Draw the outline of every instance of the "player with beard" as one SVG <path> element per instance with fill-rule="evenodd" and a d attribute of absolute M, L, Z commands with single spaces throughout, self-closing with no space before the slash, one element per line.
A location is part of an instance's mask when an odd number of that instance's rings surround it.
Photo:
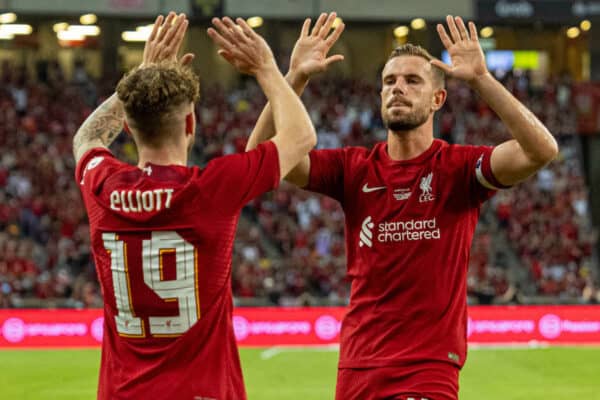
<path fill-rule="evenodd" d="M 467 30 L 462 19 L 447 16 L 449 35 L 442 25 L 438 25 L 438 33 L 452 60 L 452 66 L 445 65 L 419 46 L 403 45 L 392 52 L 382 72 L 381 113 L 388 130 L 387 141 L 376 144 L 373 149 L 358 147 L 312 151 L 285 179 L 302 188 L 327 195 L 339 201 L 345 211 L 348 275 L 352 282 L 349 310 L 342 323 L 340 355 L 336 396 L 338 400 L 400 399 L 405 400 L 454 400 L 458 398 L 459 372 L 465 362 L 467 346 L 466 276 L 471 243 L 482 203 L 499 189 L 514 185 L 529 177 L 557 156 L 557 143 L 541 122 L 488 72 L 473 22 Z M 459 145 L 450 145 L 433 137 L 433 117 L 446 101 L 445 74 L 463 80 L 497 113 L 514 138 L 494 147 Z M 323 70 L 340 56 L 326 57 L 338 31 L 328 35 L 334 16 L 330 15 L 325 23 L 322 15 L 311 36 L 304 28 L 294 48 L 287 79 L 300 94 L 311 76 Z M 268 105 L 247 145 L 251 148 L 272 136 L 274 129 Z"/>

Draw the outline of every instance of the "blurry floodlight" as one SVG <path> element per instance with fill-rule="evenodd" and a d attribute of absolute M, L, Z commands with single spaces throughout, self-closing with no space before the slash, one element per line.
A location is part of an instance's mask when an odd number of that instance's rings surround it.
<path fill-rule="evenodd" d="M 568 38 L 572 39 L 576 38 L 580 35 L 580 31 L 579 28 L 575 27 L 571 27 L 567 29 L 566 34 Z"/>
<path fill-rule="evenodd" d="M 151 31 L 149 30 L 137 30 L 135 31 L 124 31 L 121 36 L 124 41 L 129 42 L 144 42 L 149 38 Z"/>
<path fill-rule="evenodd" d="M 81 34 L 80 33 L 68 30 L 63 30 L 65 31 L 59 31 L 57 34 L 58 39 L 62 41 L 81 41 L 85 39 L 85 35 Z"/>
<path fill-rule="evenodd" d="M 67 30 L 69 26 L 69 24 L 65 22 L 60 22 L 53 25 L 53 31 L 56 33 Z"/>
<path fill-rule="evenodd" d="M 250 27 L 254 29 L 255 28 L 257 28 L 263 25 L 263 18 L 259 16 L 255 16 L 247 19 L 247 22 Z"/>
<path fill-rule="evenodd" d="M 10 12 L 8 13 L 4 13 L 0 14 L 0 23 L 13 23 L 16 21 L 17 17 L 18 16 L 14 13 Z"/>
<path fill-rule="evenodd" d="M 585 31 L 589 31 L 590 30 L 592 25 L 591 21 L 587 20 L 583 20 L 582 22 L 581 20 L 580 26 L 581 30 Z"/>
<path fill-rule="evenodd" d="M 100 29 L 98 26 L 94 25 L 70 25 L 67 30 L 74 33 L 85 36 L 98 36 L 100 33 Z"/>
<path fill-rule="evenodd" d="M 80 23 L 84 25 L 91 25 L 96 23 L 97 21 L 97 17 L 96 15 L 92 13 L 87 13 L 89 14 L 85 14 L 80 17 Z"/>
<path fill-rule="evenodd" d="M 0 31 L 0 40 L 12 40 L 14 37 L 14 35 L 9 33 L 3 32 Z"/>
<path fill-rule="evenodd" d="M 426 23 L 425 19 L 421 18 L 416 18 L 411 21 L 411 25 L 412 29 L 416 30 L 420 30 L 425 28 L 426 27 Z"/>
<path fill-rule="evenodd" d="M 31 34 L 33 29 L 32 29 L 31 25 L 25 24 L 2 24 L 4 25 L 0 25 L 0 31 L 6 33 L 6 34 L 19 35 L 27 35 Z"/>
<path fill-rule="evenodd" d="M 401 25 L 403 26 L 399 26 L 394 29 L 394 36 L 398 38 L 407 36 L 409 34 L 410 30 L 407 26 Z"/>
<path fill-rule="evenodd" d="M 482 38 L 488 38 L 494 35 L 494 29 L 488 25 L 480 30 L 480 34 Z"/>
<path fill-rule="evenodd" d="M 148 34 L 150 34 L 154 26 L 153 24 L 148 24 L 150 25 L 138 26 L 136 29 L 136 31 L 141 32 L 148 32 Z"/>

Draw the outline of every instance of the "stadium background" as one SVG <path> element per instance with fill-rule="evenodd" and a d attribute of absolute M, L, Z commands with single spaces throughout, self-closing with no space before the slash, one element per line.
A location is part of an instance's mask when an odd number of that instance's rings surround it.
<path fill-rule="evenodd" d="M 81 2 L 73 0 L 0 0 L 0 91 L 0 308 L 0 347 L 95 346 L 94 323 L 99 315 L 74 310 L 101 308 L 102 301 L 89 251 L 88 225 L 74 178 L 71 139 L 81 122 L 113 89 L 121 74 L 141 61 L 143 42 L 130 41 L 143 38 L 155 15 L 173 10 L 186 13 L 192 21 L 184 48 L 197 54 L 194 65 L 202 80 L 197 144 L 193 152 L 193 162 L 202 165 L 215 156 L 240 151 L 266 100 L 253 79 L 240 76 L 219 56 L 205 32 L 212 15 L 245 16 L 269 42 L 283 71 L 304 17 L 335 10 L 348 26 L 333 51 L 345 55 L 345 60 L 308 86 L 303 98 L 319 134 L 319 148 L 372 144 L 386 136 L 379 114 L 379 73 L 391 48 L 408 41 L 425 46 L 436 56 L 444 57 L 434 26 L 451 13 L 477 22 L 490 68 L 503 83 L 538 115 L 558 139 L 562 151 L 558 159 L 528 182 L 498 195 L 485 206 L 473 245 L 468 277 L 469 303 L 489 306 L 471 309 L 470 341 L 544 346 L 549 342 L 600 344 L 600 309 L 593 305 L 600 301 L 597 227 L 600 219 L 600 1 L 524 0 L 393 1 L 327 0 L 225 0 L 110 0 Z M 335 344 L 342 308 L 296 308 L 306 306 L 344 307 L 350 291 L 345 276 L 343 214 L 335 201 L 286 186 L 251 203 L 243 210 L 234 251 L 233 290 L 238 309 L 236 331 L 241 344 L 251 334 L 263 335 L 254 345 Z M 509 137 L 495 116 L 463 83 L 448 81 L 449 100 L 436 119 L 436 136 L 455 143 L 496 144 Z M 580 349 L 555 354 L 539 362 L 573 366 L 560 372 L 584 379 L 556 398 L 579 394 L 600 393 L 586 362 L 600 361 L 599 351 L 586 348 L 581 362 L 572 358 Z M 20 365 L 28 373 L 42 368 L 44 356 L 58 361 L 63 353 L 0 352 L 0 366 Z M 47 394 L 7 379 L 0 397 Z M 111 148 L 122 158 L 135 163 L 135 147 L 125 134 Z M 330 375 L 319 398 L 331 397 L 335 366 L 334 352 L 327 361 Z M 248 374 L 253 361 L 244 362 L 251 398 L 266 398 L 267 389 L 255 387 Z M 94 394 L 97 353 L 92 352 L 87 392 Z M 514 354 L 486 352 L 495 367 Z M 291 370 L 303 361 L 291 360 L 283 367 Z M 541 369 L 541 376 L 551 383 L 553 375 Z M 522 394 L 537 398 L 528 384 Z M 285 398 L 301 398 L 298 388 Z M 483 375 L 481 379 L 499 382 L 503 379 Z M 45 390 L 57 385 L 51 378 Z M 308 350 L 293 355 L 313 354 Z"/>

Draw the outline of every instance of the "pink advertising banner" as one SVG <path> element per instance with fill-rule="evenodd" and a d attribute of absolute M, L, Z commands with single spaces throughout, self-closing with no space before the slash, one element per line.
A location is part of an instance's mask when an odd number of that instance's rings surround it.
<path fill-rule="evenodd" d="M 492 307 L 469 307 L 469 315 L 467 335 L 469 344 L 496 345 L 544 343 L 559 345 L 581 344 L 586 345 L 600 345 L 600 306 L 496 306 Z M 297 346 L 331 345 L 339 343 L 339 333 L 345 308 L 237 308 L 234 313 L 233 322 L 236 338 L 240 346 L 273 346 L 278 345 Z M 35 310 L 5 309 L 0 311 L 0 348 L 41 348 L 96 347 L 101 344 L 104 324 L 101 310 Z"/>

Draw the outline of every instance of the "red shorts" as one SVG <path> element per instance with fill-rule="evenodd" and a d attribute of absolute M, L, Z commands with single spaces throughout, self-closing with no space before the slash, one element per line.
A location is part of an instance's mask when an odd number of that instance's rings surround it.
<path fill-rule="evenodd" d="M 441 362 L 429 362 L 400 367 L 354 368 L 339 368 L 336 389 L 336 400 L 458 400 L 459 369 L 453 365 Z"/>

